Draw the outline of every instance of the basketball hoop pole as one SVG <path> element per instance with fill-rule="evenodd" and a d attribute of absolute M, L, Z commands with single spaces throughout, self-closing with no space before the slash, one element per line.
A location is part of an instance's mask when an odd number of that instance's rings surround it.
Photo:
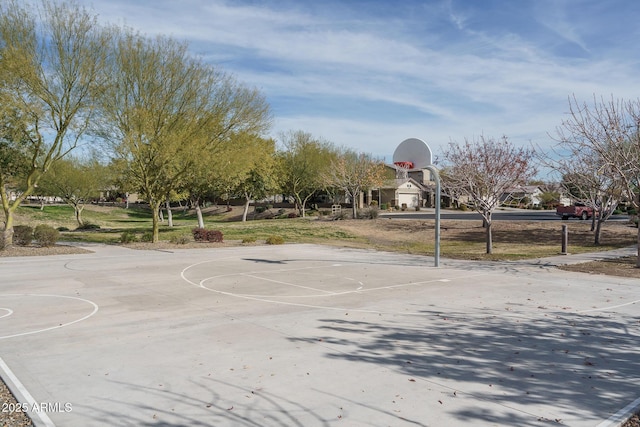
<path fill-rule="evenodd" d="M 401 171 L 404 175 L 408 175 L 408 170 L 421 169 L 427 169 L 433 174 L 436 184 L 435 241 L 435 249 L 434 253 L 435 261 L 435 267 L 439 267 L 440 249 L 440 216 L 441 194 L 440 179 L 438 171 L 432 164 L 432 154 L 431 150 L 425 142 L 416 138 L 409 138 L 401 142 L 394 152 L 393 157 L 393 161 L 396 166 L 396 177 Z"/>
<path fill-rule="evenodd" d="M 435 246 L 434 253 L 435 263 L 435 267 L 439 267 L 440 249 L 440 218 L 441 200 L 440 202 L 441 194 L 440 179 L 438 171 L 433 165 L 429 165 L 424 168 L 428 170 L 433 174 L 436 183 L 436 187 L 435 194 L 436 192 L 435 211 Z"/>

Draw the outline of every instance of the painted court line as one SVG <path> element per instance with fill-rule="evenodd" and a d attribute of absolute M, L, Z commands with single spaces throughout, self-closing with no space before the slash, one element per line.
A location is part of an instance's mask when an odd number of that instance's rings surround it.
<path fill-rule="evenodd" d="M 635 300 L 630 302 L 614 306 L 605 307 L 586 310 L 582 310 L 575 312 L 578 313 L 585 313 L 601 311 L 606 311 L 611 310 L 622 307 L 635 304 L 640 302 L 640 300 Z"/>
<path fill-rule="evenodd" d="M 40 406 L 26 388 L 19 380 L 0 356 L 0 368 L 4 373 L 3 378 L 6 378 L 14 387 L 14 389 L 27 401 L 21 403 L 27 403 L 30 408 L 37 408 Z M 30 410 L 28 413 L 32 420 L 34 415 L 38 417 L 42 421 L 41 425 L 48 427 L 55 427 L 55 425 L 44 411 Z"/>
<path fill-rule="evenodd" d="M 620 425 L 628 419 L 632 415 L 640 409 L 640 398 L 638 398 L 612 416 L 608 419 L 597 425 L 597 427 L 616 427 Z"/>
<path fill-rule="evenodd" d="M 270 279 L 263 277 L 257 276 L 253 274 L 240 274 L 247 277 L 249 277 L 254 278 L 260 280 L 279 284 L 287 286 L 295 287 L 303 289 L 311 290 L 319 292 L 328 294 L 332 294 L 332 292 L 320 289 L 305 286 L 301 285 L 297 285 L 292 283 Z"/>
<path fill-rule="evenodd" d="M 0 340 L 4 339 L 17 337 L 35 334 L 61 328 L 80 322 L 89 318 L 95 314 L 99 310 L 99 306 L 93 302 L 89 300 L 77 297 L 59 295 L 43 294 L 0 294 L 0 298 L 10 296 L 26 296 L 62 298 L 71 299 L 85 302 L 93 306 L 92 312 L 78 319 L 65 323 L 50 327 L 28 332 L 24 332 L 11 335 L 0 336 Z"/>

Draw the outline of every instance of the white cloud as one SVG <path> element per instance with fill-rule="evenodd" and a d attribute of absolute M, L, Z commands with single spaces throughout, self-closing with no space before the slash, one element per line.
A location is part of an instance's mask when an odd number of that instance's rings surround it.
<path fill-rule="evenodd" d="M 593 0 L 580 0 L 580 13 L 566 14 L 551 0 L 532 10 L 514 11 L 523 27 L 493 24 L 484 19 L 494 11 L 483 11 L 471 1 L 462 10 L 454 0 L 419 6 L 398 2 L 390 15 L 375 15 L 373 6 L 365 11 L 350 9 L 349 3 L 253 2 L 210 0 L 189 0 L 178 2 L 165 0 L 152 2 L 112 1 L 95 4 L 102 20 L 131 26 L 146 34 L 165 34 L 190 41 L 193 50 L 207 60 L 237 75 L 240 80 L 264 91 L 278 113 L 275 130 L 301 129 L 341 144 L 379 155 L 391 155 L 396 144 L 407 137 L 416 136 L 438 145 L 482 133 L 492 136 L 508 135 L 525 145 L 532 139 L 550 144 L 548 136 L 560 122 L 567 107 L 567 97 L 573 93 L 580 99 L 590 99 L 594 93 L 621 97 L 638 96 L 634 92 L 638 66 L 633 59 L 638 49 L 630 39 L 627 57 L 618 55 L 624 48 L 616 45 L 615 54 L 602 48 L 597 52 L 588 42 L 598 37 L 585 31 L 625 31 L 602 22 L 601 27 L 590 25 L 597 17 L 586 16 L 584 11 Z M 580 47 L 583 54 L 563 56 L 557 40 Z"/>

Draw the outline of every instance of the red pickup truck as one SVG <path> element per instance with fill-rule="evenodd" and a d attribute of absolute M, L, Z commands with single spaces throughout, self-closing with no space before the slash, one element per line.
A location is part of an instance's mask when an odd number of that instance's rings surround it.
<path fill-rule="evenodd" d="M 579 218 L 583 220 L 587 220 L 593 216 L 594 210 L 593 208 L 578 203 L 571 206 L 558 206 L 556 210 L 556 215 L 561 216 L 563 220 L 573 217 L 574 218 Z"/>

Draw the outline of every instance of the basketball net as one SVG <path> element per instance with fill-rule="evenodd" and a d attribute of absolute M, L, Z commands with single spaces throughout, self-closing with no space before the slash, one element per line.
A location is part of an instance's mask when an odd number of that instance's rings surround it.
<path fill-rule="evenodd" d="M 401 161 L 397 162 L 393 162 L 396 167 L 396 179 L 400 179 L 404 180 L 408 179 L 408 171 L 414 167 L 414 166 L 413 162 L 407 161 Z"/>

